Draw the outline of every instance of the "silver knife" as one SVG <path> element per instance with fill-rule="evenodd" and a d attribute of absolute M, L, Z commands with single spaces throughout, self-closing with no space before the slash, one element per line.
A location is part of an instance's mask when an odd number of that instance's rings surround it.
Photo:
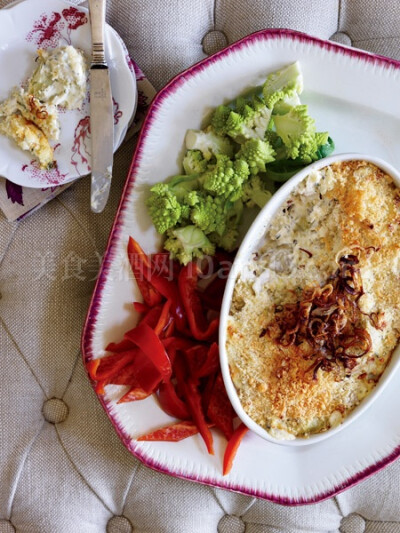
<path fill-rule="evenodd" d="M 91 142 L 91 210 L 96 213 L 102 212 L 107 202 L 112 178 L 113 154 L 114 113 L 109 71 L 105 56 L 104 36 L 106 0 L 89 0 L 89 9 L 91 25 L 92 43 L 92 60 L 90 70 L 90 120 Z"/>

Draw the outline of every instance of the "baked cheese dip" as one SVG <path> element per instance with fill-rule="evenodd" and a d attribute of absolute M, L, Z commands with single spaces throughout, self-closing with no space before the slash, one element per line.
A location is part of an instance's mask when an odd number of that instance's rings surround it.
<path fill-rule="evenodd" d="M 335 163 L 310 173 L 295 189 L 278 211 L 257 248 L 236 279 L 228 321 L 226 348 L 231 376 L 243 408 L 250 418 L 278 439 L 306 438 L 339 425 L 375 387 L 387 365 L 400 337 L 400 189 L 394 184 L 393 179 L 371 163 L 362 160 Z"/>

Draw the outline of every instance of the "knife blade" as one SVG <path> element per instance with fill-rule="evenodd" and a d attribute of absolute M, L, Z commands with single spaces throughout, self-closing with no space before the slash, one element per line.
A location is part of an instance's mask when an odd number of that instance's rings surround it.
<path fill-rule="evenodd" d="M 96 213 L 102 212 L 108 200 L 112 176 L 114 136 L 114 116 L 112 95 L 109 70 L 105 57 L 104 35 L 106 0 L 89 0 L 89 11 L 91 24 L 92 42 L 92 60 L 90 68 L 90 120 L 91 142 L 91 210 Z"/>

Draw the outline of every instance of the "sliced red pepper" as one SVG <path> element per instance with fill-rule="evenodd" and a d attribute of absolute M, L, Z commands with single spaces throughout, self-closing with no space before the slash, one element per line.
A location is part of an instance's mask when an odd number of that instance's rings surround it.
<path fill-rule="evenodd" d="M 219 373 L 216 378 L 211 394 L 207 411 L 207 418 L 217 426 L 221 430 L 228 441 L 232 437 L 233 431 L 233 419 L 237 416 L 228 398 L 221 373 Z"/>
<path fill-rule="evenodd" d="M 162 441 L 177 442 L 194 435 L 198 433 L 199 431 L 196 425 L 193 421 L 183 421 L 174 423 L 159 429 L 153 432 L 141 436 L 136 440 L 141 441 Z"/>
<path fill-rule="evenodd" d="M 211 374 L 218 372 L 220 368 L 219 355 L 219 351 L 218 344 L 214 342 L 210 347 L 207 352 L 207 356 L 204 361 L 200 368 L 196 371 L 195 376 L 198 378 L 209 376 Z"/>
<path fill-rule="evenodd" d="M 135 240 L 130 236 L 128 243 L 128 257 L 130 262 L 131 268 L 144 301 L 150 308 L 158 304 L 163 300 L 161 295 L 143 274 L 143 269 L 146 268 L 151 269 L 151 263 L 147 255 L 143 251 Z"/>
<path fill-rule="evenodd" d="M 139 313 L 144 314 L 148 312 L 149 311 L 149 307 L 141 302 L 133 302 L 134 309 Z"/>
<path fill-rule="evenodd" d="M 146 323 L 147 324 L 153 329 L 155 328 L 160 318 L 163 309 L 163 305 L 157 305 L 149 310 L 146 314 L 142 315 L 139 320 L 137 325 L 142 323 Z M 125 337 L 129 334 L 131 330 L 125 334 Z"/>
<path fill-rule="evenodd" d="M 207 322 L 197 289 L 197 283 L 200 270 L 198 266 L 195 262 L 190 262 L 180 271 L 178 282 L 179 286 L 179 290 L 186 314 L 191 333 L 196 340 L 208 340 L 216 333 L 219 323 L 218 317 L 209 323 Z"/>
<path fill-rule="evenodd" d="M 205 413 L 207 412 L 211 396 L 215 381 L 215 375 L 212 374 L 206 378 L 206 382 L 201 394 L 202 398 L 202 404 L 203 412 Z"/>
<path fill-rule="evenodd" d="M 145 391 L 153 394 L 162 380 L 162 376 L 159 370 L 154 365 L 147 355 L 142 350 L 138 350 L 137 357 L 136 355 L 135 363 L 132 368 L 132 372 L 134 372 L 136 381 L 141 388 Z"/>
<path fill-rule="evenodd" d="M 169 356 L 171 363 L 173 363 L 175 359 L 177 351 L 185 351 L 191 348 L 194 344 L 192 340 L 185 338 L 172 336 L 161 340 Z"/>
<path fill-rule="evenodd" d="M 112 342 L 107 345 L 105 349 L 110 352 L 117 353 L 125 352 L 129 350 L 130 349 L 134 348 L 134 343 L 128 339 L 123 338 L 120 342 L 116 343 Z"/>
<path fill-rule="evenodd" d="M 174 417 L 183 420 L 190 418 L 190 415 L 187 407 L 183 401 L 179 398 L 176 392 L 174 385 L 170 381 L 166 381 L 161 383 L 158 389 L 157 394 L 160 405 L 164 411 L 169 415 Z"/>
<path fill-rule="evenodd" d="M 85 365 L 92 380 L 97 381 L 107 380 L 112 376 L 116 374 L 126 365 L 134 359 L 135 355 L 135 350 L 130 350 L 123 352 L 114 354 L 97 359 L 91 360 Z"/>
<path fill-rule="evenodd" d="M 236 454 L 240 444 L 242 440 L 245 435 L 249 430 L 242 422 L 236 429 L 231 437 L 228 442 L 224 453 L 223 464 L 223 475 L 227 475 L 231 471 Z"/>
<path fill-rule="evenodd" d="M 160 336 L 164 329 L 168 326 L 169 322 L 169 317 L 170 317 L 169 313 L 171 305 L 171 301 L 167 300 L 164 304 L 157 323 L 154 329 L 155 334 L 159 336 Z"/>
<path fill-rule="evenodd" d="M 209 349 L 207 345 L 203 344 L 196 344 L 188 349 L 183 351 L 188 367 L 190 375 L 196 378 L 198 377 L 198 373 L 200 369 L 204 364 L 207 358 L 208 353 Z"/>
<path fill-rule="evenodd" d="M 191 378 L 187 376 L 187 371 L 185 367 L 185 361 L 178 352 L 175 362 L 174 368 L 179 387 L 183 394 L 189 411 L 193 420 L 196 424 L 210 454 L 214 455 L 213 440 L 211 432 L 206 422 L 202 407 L 201 397 L 195 381 Z"/>
<path fill-rule="evenodd" d="M 227 280 L 218 276 L 208 285 L 207 289 L 199 293 L 200 298 L 204 305 L 209 308 L 219 312 L 221 308 L 222 302 L 223 297 Z"/>
<path fill-rule="evenodd" d="M 135 386 L 134 386 L 125 394 L 118 400 L 117 404 L 124 403 L 134 401 L 142 400 L 150 396 L 152 394 L 151 393 L 144 391 L 141 387 Z"/>
<path fill-rule="evenodd" d="M 160 373 L 164 380 L 168 380 L 172 373 L 172 368 L 170 360 L 166 351 L 160 339 L 151 327 L 143 321 L 135 328 L 126 334 L 126 337 L 133 341 L 146 355 Z"/>

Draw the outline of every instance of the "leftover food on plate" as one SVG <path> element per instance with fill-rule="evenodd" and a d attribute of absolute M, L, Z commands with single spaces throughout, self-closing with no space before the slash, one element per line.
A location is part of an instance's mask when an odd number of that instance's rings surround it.
<path fill-rule="evenodd" d="M 185 264 L 194 259 L 215 253 L 216 248 L 221 248 L 229 252 L 237 249 L 243 212 L 247 208 L 262 208 L 269 200 L 279 185 L 308 164 L 331 154 L 334 149 L 334 143 L 327 132 L 318 132 L 306 105 L 301 104 L 300 95 L 303 90 L 303 78 L 299 62 L 295 62 L 269 74 L 262 86 L 252 87 L 233 101 L 220 105 L 212 112 L 209 123 L 204 129 L 187 131 L 185 138 L 185 152 L 182 164 L 182 173 L 172 177 L 165 183 L 158 183 L 151 188 L 147 204 L 149 212 L 157 232 L 165 236 L 164 247 L 174 258 Z"/>
<path fill-rule="evenodd" d="M 34 95 L 43 103 L 56 105 L 68 109 L 79 109 L 82 105 L 83 101 L 86 96 L 87 86 L 87 66 L 85 57 L 83 52 L 70 45 L 69 46 L 61 47 L 54 49 L 38 50 L 37 66 L 29 82 L 28 92 Z"/>
<path fill-rule="evenodd" d="M 227 328 L 226 348 L 231 376 L 241 404 L 248 416 L 277 439 L 306 438 L 338 426 L 375 387 L 387 365 L 400 337 L 400 301 L 399 280 L 400 254 L 400 190 L 389 175 L 373 164 L 362 160 L 354 160 L 334 163 L 319 170 L 313 170 L 292 192 L 269 224 L 259 245 L 240 272 L 235 282 Z"/>
<path fill-rule="evenodd" d="M 0 104 L 0 133 L 9 137 L 22 149 L 30 152 L 38 159 L 41 169 L 47 170 L 56 166 L 53 149 L 48 140 L 59 140 L 60 124 L 57 106 L 69 109 L 79 109 L 86 95 L 87 66 L 83 53 L 72 46 L 69 46 L 46 50 L 38 50 L 38 65 L 25 87 L 14 88 L 9 98 Z"/>

